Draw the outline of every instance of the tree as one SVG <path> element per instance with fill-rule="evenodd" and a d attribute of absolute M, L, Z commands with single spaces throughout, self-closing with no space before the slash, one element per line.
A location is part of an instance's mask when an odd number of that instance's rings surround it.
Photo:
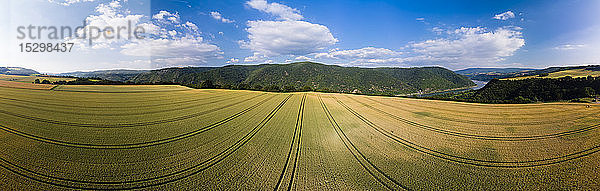
<path fill-rule="evenodd" d="M 254 86 L 253 89 L 254 90 L 263 90 L 263 87 L 260 85 L 258 84 Z"/>
<path fill-rule="evenodd" d="M 243 83 L 241 83 L 237 85 L 236 89 L 241 90 L 246 90 L 251 89 L 250 85 Z"/>
<path fill-rule="evenodd" d="M 49 80 L 45 79 L 40 83 L 43 84 L 51 84 L 51 82 Z"/>
<path fill-rule="evenodd" d="M 206 80 L 202 82 L 201 81 L 200 88 L 205 89 L 210 89 L 215 88 L 215 87 L 212 81 L 210 80 Z"/>
<path fill-rule="evenodd" d="M 297 89 L 293 86 L 291 85 L 287 85 L 283 87 L 283 91 L 286 92 L 295 92 L 296 90 Z"/>
<path fill-rule="evenodd" d="M 585 87 L 584 90 L 584 96 L 587 97 L 594 97 L 595 95 L 595 90 L 593 88 L 589 87 Z"/>
<path fill-rule="evenodd" d="M 40 80 L 39 79 L 35 79 L 34 83 L 36 84 L 40 84 Z"/>
<path fill-rule="evenodd" d="M 275 85 L 270 85 L 266 87 L 265 86 L 265 91 L 274 92 L 280 92 L 281 90 L 279 86 Z"/>
<path fill-rule="evenodd" d="M 314 90 L 309 86 L 304 86 L 298 90 L 301 92 L 309 92 Z"/>

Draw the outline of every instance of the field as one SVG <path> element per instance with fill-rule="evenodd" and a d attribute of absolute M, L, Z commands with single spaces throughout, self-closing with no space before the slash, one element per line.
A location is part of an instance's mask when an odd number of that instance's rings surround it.
<path fill-rule="evenodd" d="M 573 69 L 571 70 L 567 70 L 550 73 L 546 76 L 542 77 L 536 75 L 532 76 L 526 76 L 510 78 L 502 79 L 505 80 L 517 80 L 533 78 L 560 78 L 569 76 L 573 78 L 588 77 L 588 76 L 599 77 L 600 75 L 600 71 L 594 71 L 582 69 Z"/>
<path fill-rule="evenodd" d="M 0 74 L 0 81 L 9 81 L 20 82 L 31 83 L 35 81 L 37 79 L 41 80 L 39 81 L 47 80 L 51 82 L 62 81 L 71 81 L 75 80 L 75 78 L 71 78 L 53 77 L 48 77 L 36 75 L 27 76 L 19 75 L 10 75 Z"/>
<path fill-rule="evenodd" d="M 476 104 L 399 98 L 317 93 L 271 93 L 248 91 L 190 89 L 177 86 L 61 86 L 51 90 L 40 90 L 0 87 L 0 190 L 57 190 L 80 189 L 116 190 L 129 189 L 160 190 L 295 190 L 590 190 L 600 189 L 600 107 L 596 105 L 557 103 L 514 105 Z"/>

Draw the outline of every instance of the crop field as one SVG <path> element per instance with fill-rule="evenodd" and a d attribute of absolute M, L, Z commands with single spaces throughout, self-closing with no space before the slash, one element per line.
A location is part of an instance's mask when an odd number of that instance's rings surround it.
<path fill-rule="evenodd" d="M 599 190 L 600 183 L 600 106 L 572 103 L 557 103 L 510 105 L 477 104 L 400 98 L 318 93 L 272 93 L 249 91 L 191 89 L 178 86 L 60 86 L 51 90 L 40 90 L 0 87 L 0 190 L 117 190 L 132 189 L 155 190 L 418 190 Z"/>
<path fill-rule="evenodd" d="M 600 76 L 600 71 L 594 71 L 582 69 L 574 69 L 570 70 L 567 70 L 550 73 L 546 76 L 542 77 L 536 75 L 532 76 L 526 76 L 510 78 L 502 79 L 505 80 L 517 80 L 533 78 L 560 78 L 569 76 L 573 78 L 578 78 L 592 76 L 592 77 L 596 77 Z"/>
<path fill-rule="evenodd" d="M 27 76 L 19 75 L 10 75 L 0 74 L 0 80 L 5 81 L 23 82 L 27 83 L 31 83 L 35 81 L 37 79 L 41 80 L 39 81 L 47 80 L 51 82 L 62 81 L 71 81 L 75 80 L 75 78 L 71 78 L 53 77 L 47 77 L 36 75 Z"/>

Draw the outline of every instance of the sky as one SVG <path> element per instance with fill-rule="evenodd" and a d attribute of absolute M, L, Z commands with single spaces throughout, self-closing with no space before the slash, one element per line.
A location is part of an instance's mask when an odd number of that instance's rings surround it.
<path fill-rule="evenodd" d="M 580 0 L 558 1 L 550 0 L 528 1 L 459 1 L 429 0 L 415 1 L 387 0 L 246 0 L 242 1 L 228 0 L 211 1 L 201 0 L 5 0 L 0 7 L 0 22 L 9 24 L 0 28 L 1 43 L 6 46 L 0 46 L 0 66 L 16 66 L 30 68 L 46 73 L 52 73 L 114 69 L 155 69 L 169 67 L 200 66 L 221 66 L 235 64 L 275 64 L 308 61 L 345 66 L 370 67 L 406 67 L 439 66 L 455 70 L 476 67 L 508 67 L 541 68 L 556 66 L 600 64 L 600 0 Z M 74 43 L 72 52 L 47 52 L 43 53 L 21 52 L 20 43 Z M 82 27 L 74 33 L 101 37 L 84 39 L 71 36 L 52 38 L 45 28 L 40 32 L 42 38 L 31 39 L 41 27 Z M 142 38 L 131 38 L 131 32 L 111 30 L 121 27 L 143 28 Z M 18 28 L 34 26 L 33 36 Z M 116 34 L 129 37 L 114 38 Z"/>

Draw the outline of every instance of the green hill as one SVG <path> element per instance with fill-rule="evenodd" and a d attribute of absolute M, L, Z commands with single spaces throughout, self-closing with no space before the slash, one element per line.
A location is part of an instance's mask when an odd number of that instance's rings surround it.
<path fill-rule="evenodd" d="M 140 74 L 131 80 L 135 83 L 162 83 L 199 84 L 208 81 L 222 87 L 240 87 L 250 89 L 259 89 L 270 86 L 276 86 L 282 88 L 287 86 L 296 88 L 309 87 L 315 90 L 339 92 L 351 92 L 369 94 L 386 94 L 391 95 L 396 94 L 411 93 L 419 91 L 432 91 L 466 87 L 475 85 L 470 80 L 447 69 L 437 67 L 415 68 L 369 68 L 345 67 L 307 62 L 303 63 L 252 65 L 233 65 L 221 67 L 183 68 L 172 68 L 157 70 Z"/>

